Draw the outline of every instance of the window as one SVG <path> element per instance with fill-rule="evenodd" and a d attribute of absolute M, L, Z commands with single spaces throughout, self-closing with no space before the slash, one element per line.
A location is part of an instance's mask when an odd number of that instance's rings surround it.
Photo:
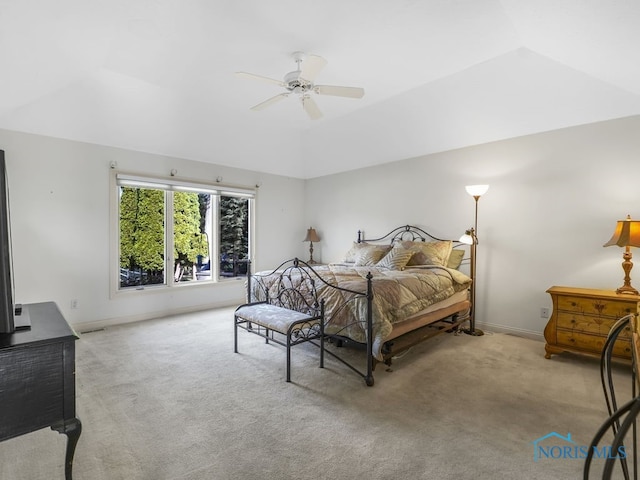
<path fill-rule="evenodd" d="M 119 278 L 118 289 L 139 289 L 149 286 L 170 286 L 192 282 L 218 281 L 245 275 L 250 254 L 251 237 L 250 233 L 251 217 L 253 211 L 254 191 L 249 189 L 221 188 L 217 186 L 164 179 L 153 179 L 122 174 L 116 174 L 116 183 L 118 194 L 118 246 Z"/>

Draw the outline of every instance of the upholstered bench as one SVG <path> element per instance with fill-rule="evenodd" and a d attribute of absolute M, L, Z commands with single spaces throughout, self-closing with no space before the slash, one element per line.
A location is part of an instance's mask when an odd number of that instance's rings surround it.
<path fill-rule="evenodd" d="M 236 309 L 234 317 L 234 352 L 238 354 L 238 327 L 265 338 L 267 344 L 270 341 L 286 347 L 286 381 L 290 383 L 291 346 L 307 342 L 311 342 L 320 347 L 320 368 L 324 368 L 324 301 L 321 301 L 319 307 L 311 315 L 265 302 L 256 302 L 242 305 Z M 319 339 L 319 343 L 312 342 Z"/>

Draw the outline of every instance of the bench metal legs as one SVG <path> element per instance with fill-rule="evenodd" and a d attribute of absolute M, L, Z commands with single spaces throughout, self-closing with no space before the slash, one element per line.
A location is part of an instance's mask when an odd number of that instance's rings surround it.
<path fill-rule="evenodd" d="M 254 320 L 250 321 L 236 315 L 234 315 L 234 353 L 238 353 L 238 329 L 240 328 L 264 338 L 267 344 L 272 342 L 286 347 L 286 382 L 291 382 L 291 348 L 298 344 L 310 342 L 320 348 L 320 368 L 324 368 L 324 323 L 322 318 L 309 318 L 295 322 L 291 325 L 286 333 L 280 332 L 258 323 Z M 286 338 L 275 337 L 281 335 Z M 319 344 L 314 341 L 319 340 Z"/>

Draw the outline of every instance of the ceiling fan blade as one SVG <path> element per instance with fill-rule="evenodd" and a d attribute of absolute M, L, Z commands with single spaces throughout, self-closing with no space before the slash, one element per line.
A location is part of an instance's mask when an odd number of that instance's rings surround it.
<path fill-rule="evenodd" d="M 328 62 L 322 57 L 315 55 L 310 55 L 302 62 L 302 66 L 300 76 L 303 79 L 312 82 Z"/>
<path fill-rule="evenodd" d="M 316 120 L 322 117 L 323 115 L 314 100 L 310 96 L 306 95 L 302 97 L 303 108 L 312 120 Z"/>
<path fill-rule="evenodd" d="M 288 97 L 289 93 L 284 93 L 277 95 L 266 100 L 252 107 L 251 106 L 251 110 L 257 111 L 262 110 L 268 107 L 273 104 L 274 104 L 287 97 Z"/>
<path fill-rule="evenodd" d="M 342 97 L 355 98 L 362 98 L 364 94 L 364 88 L 354 87 L 334 86 L 328 85 L 315 85 L 314 90 L 317 94 L 324 95 L 338 96 Z"/>
<path fill-rule="evenodd" d="M 235 75 L 241 78 L 245 78 L 262 81 L 274 84 L 280 86 L 286 85 L 282 81 L 275 79 L 259 75 L 249 73 L 245 72 L 236 72 Z"/>

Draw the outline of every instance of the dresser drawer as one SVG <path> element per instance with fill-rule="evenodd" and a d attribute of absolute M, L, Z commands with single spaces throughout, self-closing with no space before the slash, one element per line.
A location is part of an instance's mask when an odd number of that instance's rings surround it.
<path fill-rule="evenodd" d="M 591 335 L 575 332 L 557 330 L 557 344 L 560 345 L 587 351 L 599 354 L 601 353 L 605 343 L 606 337 Z M 629 339 L 625 339 L 619 338 L 614 345 L 613 351 L 613 355 L 627 358 L 631 358 L 631 343 Z"/>
<path fill-rule="evenodd" d="M 557 328 L 569 330 L 579 333 L 585 333 L 602 336 L 606 337 L 614 324 L 616 323 L 617 319 L 601 317 L 586 316 L 579 313 L 569 313 L 560 311 L 557 315 Z M 619 338 L 631 338 L 631 328 L 628 324 L 619 335 Z"/>
<path fill-rule="evenodd" d="M 635 312 L 637 307 L 635 302 L 627 302 L 619 300 L 564 296 L 558 296 L 557 301 L 558 311 L 573 312 L 586 315 L 601 317 L 607 317 L 617 319 L 631 313 Z"/>

